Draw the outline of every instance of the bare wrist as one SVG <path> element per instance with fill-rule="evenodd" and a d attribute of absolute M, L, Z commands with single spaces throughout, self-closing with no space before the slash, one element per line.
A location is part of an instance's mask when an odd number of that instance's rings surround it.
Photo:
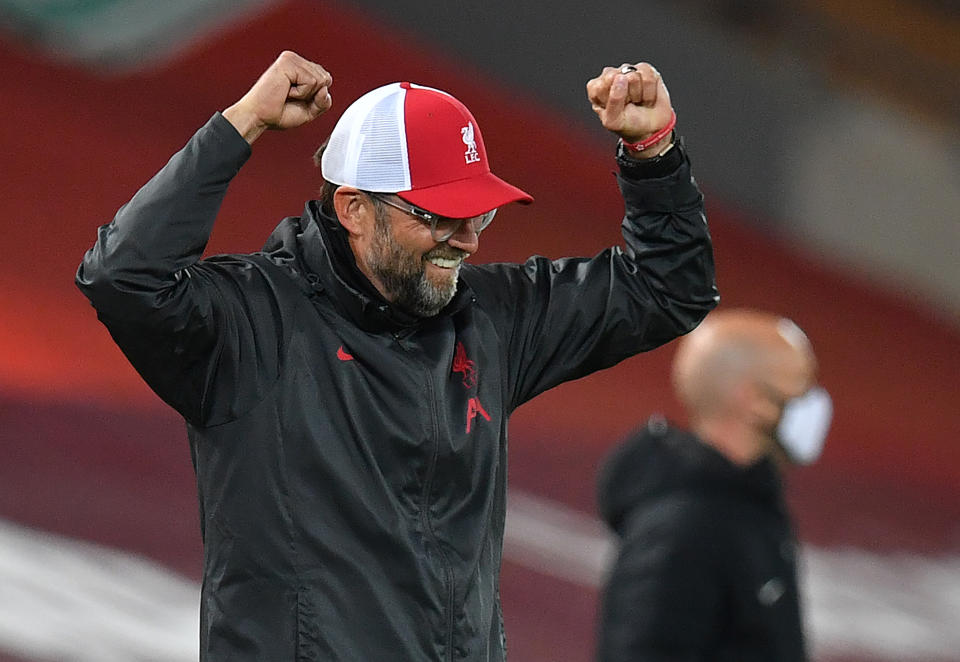
<path fill-rule="evenodd" d="M 624 151 L 628 157 L 638 160 L 643 160 L 660 157 L 670 150 L 674 144 L 674 136 L 672 132 L 670 134 L 651 146 L 642 150 L 631 149 L 624 141 Z"/>
<path fill-rule="evenodd" d="M 234 127 L 238 132 L 251 146 L 256 140 L 266 129 L 266 125 L 253 113 L 248 110 L 239 102 L 222 111 L 222 114 Z"/>
<path fill-rule="evenodd" d="M 621 135 L 620 140 L 632 158 L 642 159 L 655 157 L 669 149 L 677 120 L 677 114 L 671 109 L 671 116 L 666 125 L 644 138 L 635 142 L 629 141 Z"/>

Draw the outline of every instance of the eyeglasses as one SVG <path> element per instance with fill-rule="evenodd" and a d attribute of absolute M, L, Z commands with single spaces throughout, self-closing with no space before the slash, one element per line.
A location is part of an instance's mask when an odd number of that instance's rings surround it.
<path fill-rule="evenodd" d="M 365 192 L 368 196 L 415 217 L 430 226 L 432 238 L 438 243 L 446 241 L 458 232 L 463 222 L 470 222 L 474 232 L 478 235 L 491 223 L 498 210 L 495 208 L 481 215 L 465 218 L 452 218 L 432 213 L 410 204 L 402 204 L 379 193 Z"/>

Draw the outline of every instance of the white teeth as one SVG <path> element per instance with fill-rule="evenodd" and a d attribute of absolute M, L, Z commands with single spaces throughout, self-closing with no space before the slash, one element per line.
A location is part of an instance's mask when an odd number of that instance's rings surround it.
<path fill-rule="evenodd" d="M 444 268 L 454 268 L 460 265 L 461 259 L 453 259 L 438 257 L 433 257 L 428 260 L 435 265 Z"/>

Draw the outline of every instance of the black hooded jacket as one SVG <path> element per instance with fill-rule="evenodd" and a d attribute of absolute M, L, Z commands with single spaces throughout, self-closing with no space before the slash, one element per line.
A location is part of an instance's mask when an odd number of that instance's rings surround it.
<path fill-rule="evenodd" d="M 593 259 L 530 259 L 524 264 L 463 265 L 455 299 L 435 318 L 414 318 L 387 304 L 358 270 L 337 220 L 325 217 L 316 201 L 307 203 L 303 216 L 282 220 L 260 254 L 201 257 L 227 186 L 249 155 L 250 147 L 218 112 L 101 231 L 78 271 L 77 282 L 122 350 L 150 386 L 186 419 L 198 485 L 204 546 L 201 634 L 201 660 L 412 660 L 503 661 L 505 648 L 498 589 L 506 500 L 507 419 L 517 406 L 548 388 L 611 365 L 691 330 L 716 303 L 712 251 L 700 196 L 681 145 L 672 152 L 668 173 L 619 179 L 628 207 L 623 229 L 627 247 L 607 249 Z"/>
<path fill-rule="evenodd" d="M 620 550 L 603 592 L 598 641 L 598 662 L 799 662 L 806 660 L 796 578 L 795 541 L 782 498 L 780 478 L 769 458 L 745 468 L 735 465 L 691 434 L 669 426 L 662 418 L 654 418 L 641 430 L 614 450 L 600 472 L 598 502 L 602 516 L 620 537 Z"/>

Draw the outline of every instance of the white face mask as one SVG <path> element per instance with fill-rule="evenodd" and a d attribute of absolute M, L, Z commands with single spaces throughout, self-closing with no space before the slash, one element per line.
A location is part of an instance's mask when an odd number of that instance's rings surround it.
<path fill-rule="evenodd" d="M 822 452 L 830 425 L 833 411 L 832 401 L 827 391 L 821 387 L 814 387 L 802 395 L 786 402 L 776 430 L 776 439 L 791 460 L 796 463 L 805 465 L 810 464 L 817 460 Z"/>

